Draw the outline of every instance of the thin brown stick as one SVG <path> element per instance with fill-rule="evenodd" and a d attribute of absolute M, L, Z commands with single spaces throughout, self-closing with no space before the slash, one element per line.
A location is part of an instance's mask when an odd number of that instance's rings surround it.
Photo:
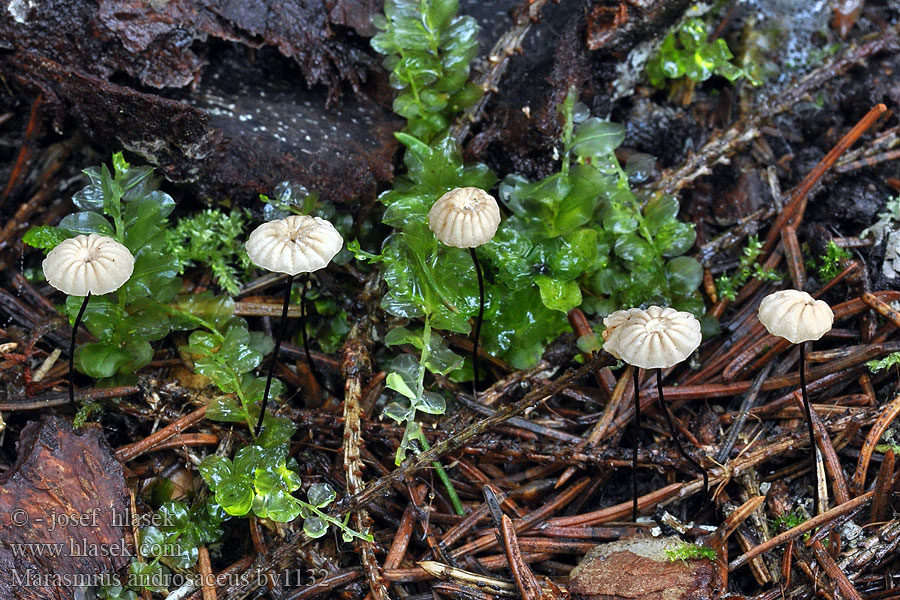
<path fill-rule="evenodd" d="M 765 500 L 766 496 L 754 496 L 732 512 L 728 516 L 717 529 L 711 537 L 715 539 L 716 545 L 722 545 L 734 532 Z"/>
<path fill-rule="evenodd" d="M 818 563 L 837 587 L 845 599 L 850 600 L 862 600 L 862 595 L 858 592 L 842 569 L 837 565 L 820 540 L 816 540 L 812 545 L 812 550 Z"/>
<path fill-rule="evenodd" d="M 69 405 L 69 399 L 66 392 L 48 394 L 39 398 L 35 398 L 28 401 L 17 401 L 0 403 L 0 411 L 8 412 L 32 410 L 39 410 L 56 406 Z M 100 400 L 135 395 L 141 393 L 141 389 L 136 386 L 120 386 L 109 388 L 97 388 L 89 390 L 81 390 L 75 393 L 76 400 Z"/>
<path fill-rule="evenodd" d="M 844 504 L 851 499 L 849 488 L 837 454 L 826 429 L 815 410 L 811 405 L 809 413 L 815 435 L 815 439 L 823 458 L 826 470 L 832 481 L 832 488 L 836 504 Z M 792 396 L 800 410 L 804 410 L 803 400 L 799 391 L 795 391 Z"/>
<path fill-rule="evenodd" d="M 900 314 L 885 302 L 872 293 L 867 292 L 862 294 L 861 299 L 864 303 L 874 309 L 880 314 L 889 320 L 900 329 Z"/>
<path fill-rule="evenodd" d="M 40 113 L 40 109 L 44 102 L 43 94 L 38 93 L 33 102 L 21 147 L 12 169 L 7 183 L 0 197 L 0 208 L 4 205 L 14 189 L 24 182 L 28 175 L 27 163 L 30 163 L 33 157 L 37 140 L 41 137 L 43 120 Z"/>
<path fill-rule="evenodd" d="M 306 600 L 324 594 L 358 579 L 362 576 L 362 572 L 358 568 L 354 568 L 327 575 L 322 579 L 295 591 L 290 595 L 286 597 L 286 600 Z"/>
<path fill-rule="evenodd" d="M 900 394 L 892 402 L 885 407 L 870 430 L 863 444 L 851 484 L 851 490 L 853 494 L 859 495 L 864 488 L 869 463 L 876 446 L 884 433 L 900 412 Z"/>
<path fill-rule="evenodd" d="M 216 592 L 208 549 L 204 545 L 199 547 L 198 552 L 198 566 L 201 576 L 202 600 L 216 600 Z"/>
<path fill-rule="evenodd" d="M 383 569 L 395 569 L 399 567 L 402 562 L 407 550 L 409 542 L 412 536 L 414 519 L 414 506 L 410 503 L 404 511 L 390 547 L 383 564 Z"/>
<path fill-rule="evenodd" d="M 362 443 L 360 417 L 362 410 L 360 403 L 362 396 L 364 378 L 371 374 L 371 360 L 368 350 L 372 343 L 372 323 L 369 314 L 362 314 L 353 324 L 344 348 L 342 364 L 342 372 L 345 379 L 343 452 L 343 467 L 345 472 L 347 493 L 351 495 L 360 493 L 364 486 L 363 475 L 364 467 L 360 454 Z M 376 559 L 374 543 L 357 537 L 356 543 L 361 562 L 372 593 L 376 600 L 389 600 L 389 594 Z M 353 511 L 351 520 L 356 531 L 367 531 L 371 529 L 371 520 L 366 509 L 360 506 Z M 374 296 L 380 280 L 376 277 L 367 284 L 364 295 L 370 299 Z"/>
<path fill-rule="evenodd" d="M 869 130 L 888 109 L 884 104 L 877 104 L 846 134 L 839 141 L 816 165 L 797 186 L 790 199 L 771 227 L 762 250 L 762 255 L 768 255 L 774 248 L 785 225 L 792 224 L 797 225 L 802 218 L 809 193 L 813 187 L 838 158 L 867 131 Z"/>
<path fill-rule="evenodd" d="M 157 451 L 172 448 L 215 445 L 220 441 L 217 435 L 209 433 L 195 433 L 193 434 L 182 434 L 173 439 L 166 440 L 156 445 L 152 450 Z"/>
<path fill-rule="evenodd" d="M 827 523 L 835 518 L 863 507 L 872 499 L 874 492 L 869 492 L 855 498 L 848 502 L 841 504 L 798 525 L 760 544 L 737 558 L 728 565 L 729 571 L 733 571 L 745 564 L 750 560 L 783 544 L 790 540 L 795 539 Z"/>
<path fill-rule="evenodd" d="M 888 449 L 884 456 L 876 478 L 876 484 L 871 513 L 870 523 L 880 523 L 888 520 L 890 513 L 890 505 L 891 495 L 894 485 L 894 477 L 895 455 L 893 449 Z"/>
<path fill-rule="evenodd" d="M 387 571 L 384 574 L 386 579 L 393 582 L 409 582 L 428 581 L 436 576 L 432 574 L 420 567 L 409 569 L 399 569 Z M 506 556 L 502 554 L 500 555 L 492 555 L 479 559 L 479 563 L 484 569 L 491 570 L 497 570 L 508 567 L 508 562 Z M 551 558 L 553 554 L 547 553 L 523 553 L 522 560 L 528 563 L 541 562 Z M 451 569 L 452 567 L 438 563 L 433 563 L 442 569 Z"/>
<path fill-rule="evenodd" d="M 781 240 L 783 245 L 787 269 L 796 290 L 801 290 L 805 288 L 806 275 L 801 251 L 796 229 L 793 225 L 786 225 L 781 233 Z"/>
<path fill-rule="evenodd" d="M 142 454 L 152 449 L 158 444 L 174 435 L 181 433 L 186 429 L 203 419 L 206 415 L 207 407 L 205 406 L 187 414 L 163 428 L 141 440 L 121 447 L 116 450 L 116 458 L 121 462 L 125 463 Z"/>
<path fill-rule="evenodd" d="M 500 530 L 507 559 L 518 589 L 523 600 L 538 600 L 541 596 L 541 590 L 533 573 L 529 567 L 522 559 L 522 553 L 519 547 L 515 530 L 511 520 L 507 515 L 503 514 L 501 518 Z"/>

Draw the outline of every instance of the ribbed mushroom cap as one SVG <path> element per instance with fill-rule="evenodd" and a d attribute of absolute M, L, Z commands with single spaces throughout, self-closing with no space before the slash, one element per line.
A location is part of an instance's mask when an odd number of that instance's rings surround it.
<path fill-rule="evenodd" d="M 50 251 L 42 263 L 43 272 L 50 285 L 68 295 L 75 296 L 85 296 L 89 293 L 99 295 L 112 292 L 120 288 L 131 276 L 134 266 L 134 257 L 124 245 L 108 237 L 97 234 L 77 236 L 63 241 Z"/>
<path fill-rule="evenodd" d="M 832 328 L 834 317 L 833 311 L 826 302 L 815 299 L 806 292 L 791 289 L 775 292 L 763 298 L 758 311 L 759 320 L 771 334 L 785 339 L 795 344 L 819 339 Z"/>
<path fill-rule="evenodd" d="M 495 234 L 501 219 L 498 204 L 494 198 L 481 189 L 473 187 L 465 187 L 451 190 L 440 197 L 433 205 L 428 215 L 429 227 L 439 241 L 449 246 L 460 248 L 474 248 L 489 242 Z"/>
<path fill-rule="evenodd" d="M 268 271 L 296 275 L 300 273 L 311 272 L 324 268 L 340 250 L 344 240 L 331 223 L 321 218 L 302 215 L 293 215 L 283 219 L 263 223 L 252 232 L 245 246 L 249 257 L 254 264 Z"/>
<path fill-rule="evenodd" d="M 613 312 L 603 320 L 607 330 L 603 331 L 604 349 L 615 357 L 631 365 L 645 369 L 670 367 L 686 359 L 699 345 L 702 339 L 699 321 L 690 313 L 678 311 L 667 307 L 651 306 L 644 310 L 635 308 Z"/>

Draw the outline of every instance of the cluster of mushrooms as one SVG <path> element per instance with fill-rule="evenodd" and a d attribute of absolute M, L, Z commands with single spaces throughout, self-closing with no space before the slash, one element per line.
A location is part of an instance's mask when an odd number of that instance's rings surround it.
<path fill-rule="evenodd" d="M 284 335 L 287 311 L 294 277 L 302 273 L 311 273 L 327 266 L 343 246 L 343 239 L 331 223 L 321 218 L 294 214 L 284 219 L 264 223 L 252 232 L 246 244 L 248 255 L 252 262 L 265 270 L 288 275 L 288 284 L 284 299 L 281 321 L 273 351 L 261 409 L 255 432 L 257 436 L 261 429 L 277 355 Z M 128 248 L 114 239 L 96 234 L 89 234 L 66 239 L 49 252 L 42 264 L 44 275 L 51 286 L 68 295 L 85 297 L 73 325 L 69 356 L 69 375 L 68 390 L 70 403 L 75 408 L 73 368 L 76 334 L 91 296 L 114 292 L 127 282 L 133 272 L 135 260 Z M 307 362 L 315 373 L 309 350 L 301 310 L 301 330 Z"/>
<path fill-rule="evenodd" d="M 604 319 L 603 348 L 618 360 L 633 366 L 635 426 L 639 427 L 641 412 L 639 388 L 639 369 L 656 369 L 657 399 L 679 453 L 703 476 L 704 490 L 708 495 L 708 474 L 698 461 L 689 455 L 679 441 L 671 415 L 664 401 L 661 371 L 682 362 L 697 349 L 701 341 L 701 324 L 692 314 L 664 307 L 650 306 L 645 309 L 635 308 L 613 312 Z M 288 276 L 281 317 L 255 433 L 261 430 L 277 356 L 283 339 L 292 285 L 296 275 L 311 273 L 327 266 L 342 247 L 343 239 L 330 222 L 317 217 L 296 215 L 262 224 L 252 232 L 246 244 L 248 255 L 254 264 L 266 270 Z M 131 277 L 135 260 L 126 247 L 113 239 L 95 234 L 67 238 L 51 251 L 42 264 L 48 284 L 69 295 L 85 297 L 73 325 L 69 358 L 69 399 L 74 407 L 73 362 L 76 333 L 91 296 L 116 291 Z M 435 202 L 428 215 L 429 227 L 440 242 L 448 246 L 469 250 L 477 276 L 480 303 L 473 334 L 473 391 L 477 397 L 479 335 L 484 311 L 483 274 L 475 249 L 493 239 L 500 221 L 500 209 L 495 199 L 480 188 L 467 187 L 450 190 Z M 798 290 L 783 290 L 764 297 L 759 308 L 759 318 L 770 334 L 800 345 L 800 381 L 808 429 L 813 474 L 818 466 L 811 414 L 805 379 L 805 342 L 818 340 L 833 327 L 833 313 L 826 303 Z M 633 517 L 636 521 L 638 511 L 636 474 L 638 437 L 635 433 L 632 450 L 632 483 Z M 314 376 L 316 372 L 310 357 L 303 318 L 306 312 L 301 308 L 301 333 L 307 361 Z M 815 513 L 821 510 L 817 487 L 815 486 Z"/>
<path fill-rule="evenodd" d="M 680 453 L 703 477 L 704 491 L 708 496 L 708 475 L 705 469 L 685 451 L 678 438 L 671 415 L 664 401 L 661 370 L 672 367 L 683 361 L 694 352 L 701 342 L 701 329 L 699 321 L 691 314 L 657 306 L 651 306 L 646 309 L 633 308 L 614 312 L 604 319 L 603 348 L 617 359 L 634 366 L 634 423 L 639 428 L 641 409 L 639 394 L 639 368 L 656 369 L 657 398 L 661 412 L 665 415 L 671 435 Z M 818 463 L 815 446 L 810 404 L 807 395 L 805 377 L 805 354 L 806 342 L 818 340 L 832 328 L 833 312 L 826 302 L 815 299 L 805 292 L 796 290 L 782 290 L 766 296 L 760 304 L 758 317 L 770 334 L 800 345 L 800 382 L 808 429 L 812 473 L 816 473 Z M 636 475 L 638 440 L 635 434 L 632 450 L 632 517 L 636 521 L 638 510 Z M 816 514 L 821 511 L 818 486 L 814 486 Z"/>
<path fill-rule="evenodd" d="M 343 246 L 343 238 L 328 220 L 304 215 L 294 215 L 264 223 L 252 231 L 245 246 L 249 257 L 256 266 L 271 272 L 288 275 L 280 322 L 273 350 L 255 434 L 259 435 L 263 424 L 272 378 L 283 337 L 293 281 L 297 275 L 311 273 L 326 267 Z M 74 354 L 77 332 L 91 296 L 114 292 L 127 282 L 133 272 L 135 260 L 128 248 L 114 239 L 96 233 L 66 239 L 49 252 L 42 265 L 46 280 L 54 288 L 70 296 L 84 297 L 78 314 L 73 324 L 69 352 L 69 371 L 68 392 L 71 405 L 75 408 L 74 389 Z M 484 307 L 483 273 L 473 248 L 492 240 L 500 221 L 500 212 L 496 200 L 481 189 L 469 187 L 451 190 L 436 201 L 429 214 L 429 225 L 438 240 L 449 246 L 469 249 L 478 276 L 480 307 L 475 329 L 474 352 L 476 381 L 478 340 Z M 304 281 L 301 296 L 301 315 L 300 330 L 307 362 L 314 377 L 316 370 L 310 355 L 306 332 L 304 303 L 306 285 Z"/>

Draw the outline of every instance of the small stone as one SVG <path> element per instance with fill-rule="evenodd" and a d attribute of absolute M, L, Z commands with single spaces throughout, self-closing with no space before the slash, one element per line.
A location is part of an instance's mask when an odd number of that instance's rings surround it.
<path fill-rule="evenodd" d="M 663 538 L 636 537 L 600 545 L 590 550 L 571 573 L 567 588 L 573 600 L 713 600 L 721 597 L 724 585 L 714 564 L 707 559 L 682 561 L 669 559 L 665 553 L 666 549 L 674 549 L 683 543 L 677 536 Z"/>

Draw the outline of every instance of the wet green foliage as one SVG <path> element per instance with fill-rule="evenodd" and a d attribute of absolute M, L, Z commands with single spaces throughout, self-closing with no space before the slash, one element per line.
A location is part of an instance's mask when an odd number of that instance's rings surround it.
<path fill-rule="evenodd" d="M 216 503 L 229 515 L 244 516 L 251 512 L 258 517 L 280 522 L 292 521 L 299 516 L 304 518 L 304 532 L 315 539 L 325 534 L 329 524 L 336 525 L 342 532 L 343 538 L 348 541 L 355 537 L 370 540 L 372 536 L 350 529 L 346 521 L 341 521 L 321 511 L 337 497 L 330 485 L 322 483 L 311 485 L 307 493 L 307 501 L 300 500 L 292 495 L 301 485 L 296 459 L 288 456 L 289 444 L 284 440 L 269 440 L 270 445 L 255 444 L 243 447 L 235 455 L 234 460 L 218 455 L 207 456 L 199 466 L 200 473 L 209 487 L 214 491 Z"/>
<path fill-rule="evenodd" d="M 371 47 L 384 56 L 383 66 L 390 72 L 390 85 L 399 92 L 393 102 L 393 111 L 408 120 L 406 131 L 427 144 L 448 128 L 451 119 L 463 109 L 475 103 L 481 96 L 481 89 L 468 81 L 470 63 L 478 51 L 477 37 L 478 25 L 472 17 L 457 15 L 458 0 L 387 0 L 384 5 L 384 14 L 373 17 L 373 24 L 380 32 L 371 39 Z"/>
<path fill-rule="evenodd" d="M 561 109 L 563 151 L 560 171 L 536 183 L 512 174 L 501 182 L 498 196 L 511 215 L 502 220 L 495 239 L 476 250 L 486 268 L 486 305 L 482 339 L 484 349 L 509 361 L 515 368 L 525 368 L 537 362 L 546 343 L 568 328 L 565 312 L 580 305 L 588 314 L 604 315 L 623 307 L 651 303 L 665 304 L 700 315 L 705 307 L 696 291 L 702 277 L 702 268 L 694 259 L 681 256 L 695 243 L 693 227 L 677 220 L 679 201 L 668 195 L 643 200 L 630 189 L 628 176 L 613 154 L 625 135 L 621 127 L 592 117 L 575 124 L 575 96 L 572 92 Z M 384 243 L 380 257 L 357 251 L 358 258 L 380 262 L 389 288 L 381 306 L 390 314 L 411 319 L 428 315 L 433 328 L 469 334 L 469 319 L 478 313 L 477 278 L 467 251 L 441 245 L 427 227 L 427 214 L 437 197 L 456 187 L 472 186 L 490 190 L 496 178 L 483 164 L 464 165 L 457 145 L 445 135 L 429 145 L 407 134 L 396 134 L 405 147 L 406 174 L 395 179 L 395 187 L 380 197 L 386 208 L 383 221 L 396 230 Z"/>
<path fill-rule="evenodd" d="M 386 382 L 386 386 L 398 394 L 397 400 L 388 403 L 383 414 L 399 424 L 405 424 L 404 434 L 396 453 L 395 463 L 399 465 L 405 458 L 414 441 L 421 445 L 423 449 L 427 449 L 427 443 L 421 425 L 416 421 L 418 411 L 435 415 L 443 414 L 446 409 L 445 399 L 439 394 L 425 389 L 424 378 L 426 370 L 441 375 L 446 375 L 461 367 L 463 359 L 448 348 L 441 336 L 431 332 L 430 325 L 426 319 L 426 328 L 420 332 L 414 332 L 402 327 L 391 330 L 386 337 L 385 343 L 389 345 L 410 344 L 420 350 L 420 358 L 417 362 L 413 356 L 406 354 L 400 354 L 392 360 Z M 426 336 L 429 341 L 425 343 Z"/>
<path fill-rule="evenodd" d="M 103 600 L 136 600 L 138 597 L 136 592 L 126 586 L 122 585 L 123 582 L 114 580 L 114 582 L 101 587 L 94 592 L 96 598 Z M 92 598 L 89 594 L 88 598 Z"/>
<path fill-rule="evenodd" d="M 140 531 L 140 555 L 145 558 L 163 559 L 172 567 L 187 569 L 195 565 L 199 556 L 199 547 L 218 541 L 224 533 L 222 522 L 229 518 L 219 505 L 212 503 L 203 503 L 193 509 L 181 501 L 170 501 L 162 505 L 151 520 L 158 524 L 142 527 Z"/>
<path fill-rule="evenodd" d="M 739 290 L 752 278 L 764 281 L 779 281 L 783 278 L 780 273 L 771 269 L 767 269 L 757 261 L 761 253 L 763 245 L 756 236 L 749 236 L 747 244 L 743 250 L 737 270 L 730 275 L 721 275 L 716 280 L 716 289 L 719 296 L 730 301 L 734 301 Z"/>
<path fill-rule="evenodd" d="M 236 295 L 240 289 L 241 279 L 245 278 L 252 265 L 244 247 L 245 231 L 248 220 L 246 211 L 234 210 L 227 214 L 217 209 L 207 209 L 189 217 L 180 218 L 175 228 L 166 230 L 166 253 L 174 256 L 177 260 L 179 274 L 183 274 L 186 268 L 199 265 L 207 266 L 211 271 L 216 284 L 231 295 Z"/>
<path fill-rule="evenodd" d="M 704 305 L 696 291 L 702 278 L 702 268 L 696 260 L 682 256 L 695 242 L 694 226 L 678 221 L 679 202 L 670 195 L 643 198 L 630 188 L 627 174 L 613 152 L 624 139 L 623 127 L 594 117 L 575 122 L 575 94 L 573 89 L 559 110 L 563 124 L 561 171 L 535 183 L 515 175 L 507 176 L 500 186 L 500 198 L 513 214 L 502 222 L 494 247 L 500 251 L 491 258 L 498 269 L 498 279 L 512 290 L 524 289 L 531 278 L 538 288 L 543 306 L 561 314 L 579 305 L 590 314 L 605 315 L 615 310 L 650 303 L 663 304 L 700 315 Z M 582 289 L 590 296 L 583 303 Z"/>
<path fill-rule="evenodd" d="M 695 82 L 705 81 L 714 75 L 722 76 L 732 82 L 739 78 L 748 76 L 747 72 L 732 63 L 733 55 L 724 39 L 718 38 L 711 43 L 707 41 L 707 27 L 701 19 L 691 19 L 684 23 L 678 30 L 669 32 L 656 56 L 647 63 L 646 71 L 652 86 L 662 87 L 667 79 L 678 79 L 685 77 Z"/>
<path fill-rule="evenodd" d="M 877 444 L 875 448 L 878 452 L 885 453 L 891 450 L 896 454 L 900 454 L 900 431 L 897 426 L 890 426 L 884 433 L 880 441 L 884 443 Z M 893 353 L 898 355 L 897 363 L 900 363 L 900 353 Z"/>
<path fill-rule="evenodd" d="M 253 375 L 253 371 L 262 363 L 264 357 L 272 351 L 274 345 L 270 337 L 261 332 L 250 332 L 245 319 L 233 316 L 234 302 L 230 297 L 213 295 L 207 292 L 179 297 L 172 310 L 178 320 L 184 320 L 183 329 L 199 327 L 188 336 L 188 344 L 179 349 L 193 360 L 194 370 L 210 379 L 224 394 L 211 403 L 206 418 L 219 421 L 245 423 L 253 431 L 258 415 L 258 404 L 262 401 L 266 378 Z M 289 439 L 294 429 L 287 420 L 267 414 L 264 422 L 266 426 L 261 438 L 280 438 L 287 432 L 285 439 Z M 279 380 L 273 378 L 269 398 L 277 398 L 284 388 Z"/>
<path fill-rule="evenodd" d="M 309 340 L 315 340 L 324 353 L 335 353 L 340 350 L 350 330 L 350 325 L 347 312 L 340 307 L 339 303 L 332 298 L 324 294 L 320 288 L 312 286 L 307 289 L 306 296 L 306 308 L 307 312 L 306 327 L 307 336 Z M 292 288 L 292 302 L 295 306 L 300 304 L 301 296 L 301 290 L 299 285 Z"/>
<path fill-rule="evenodd" d="M 778 515 L 772 522 L 774 529 L 779 532 L 794 528 L 802 524 L 806 519 L 803 514 L 798 508 Z"/>

